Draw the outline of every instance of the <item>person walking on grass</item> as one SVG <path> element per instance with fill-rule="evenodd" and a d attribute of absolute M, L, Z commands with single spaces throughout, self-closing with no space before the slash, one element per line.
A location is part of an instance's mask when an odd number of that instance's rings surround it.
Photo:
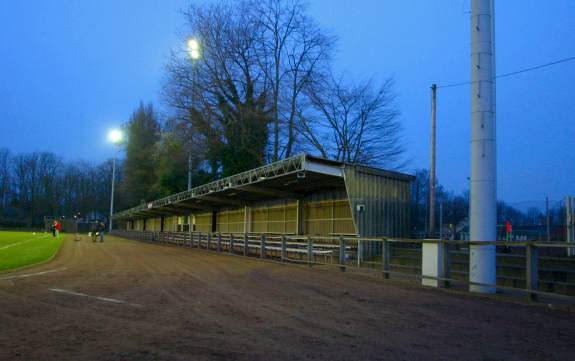
<path fill-rule="evenodd" d="M 59 236 L 59 234 L 61 231 L 62 230 L 62 226 L 60 222 L 59 221 L 55 221 L 55 237 Z"/>
<path fill-rule="evenodd" d="M 56 233 L 57 229 L 56 228 L 57 222 L 58 221 L 54 220 L 52 226 L 51 224 L 50 229 L 54 238 L 56 237 Z"/>
<path fill-rule="evenodd" d="M 104 242 L 104 234 L 106 227 L 104 222 L 100 222 L 99 225 L 99 234 L 100 242 Z"/>
<path fill-rule="evenodd" d="M 95 221 L 91 224 L 90 230 L 90 234 L 92 239 L 93 244 L 94 243 L 96 242 L 99 230 L 99 223 Z"/>

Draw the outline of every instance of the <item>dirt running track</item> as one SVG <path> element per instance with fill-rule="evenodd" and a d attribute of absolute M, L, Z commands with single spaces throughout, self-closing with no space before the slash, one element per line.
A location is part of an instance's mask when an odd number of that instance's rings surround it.
<path fill-rule="evenodd" d="M 566 312 L 456 293 L 424 289 L 408 284 L 339 272 L 278 264 L 193 250 L 139 243 L 116 238 L 100 244 L 66 241 L 59 255 L 50 263 L 17 272 L 0 274 L 0 360 L 364 360 L 508 360 L 575 360 L 575 316 Z M 34 274 L 29 277 L 13 277 Z"/>

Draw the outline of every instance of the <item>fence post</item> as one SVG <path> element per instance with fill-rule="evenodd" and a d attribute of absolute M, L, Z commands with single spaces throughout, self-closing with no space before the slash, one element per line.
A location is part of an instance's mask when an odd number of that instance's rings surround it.
<path fill-rule="evenodd" d="M 188 236 L 189 244 L 189 248 L 192 248 L 192 239 L 193 225 L 191 224 L 189 224 Z"/>
<path fill-rule="evenodd" d="M 249 252 L 249 247 L 248 234 L 246 233 L 244 233 L 244 256 L 248 256 Z"/>
<path fill-rule="evenodd" d="M 208 233 L 207 236 L 207 246 L 208 250 L 211 250 L 211 233 Z"/>
<path fill-rule="evenodd" d="M 383 276 L 386 280 L 390 278 L 390 245 L 387 239 L 384 239 L 382 243 L 382 264 Z"/>
<path fill-rule="evenodd" d="M 233 254 L 234 238 L 233 234 L 230 234 L 229 245 L 229 253 L 232 254 Z"/>
<path fill-rule="evenodd" d="M 446 279 L 451 278 L 450 277 L 450 254 L 449 252 L 450 248 L 450 244 L 446 241 L 440 240 L 443 244 L 442 250 L 443 252 L 442 258 L 443 264 L 443 276 L 445 279 L 442 284 L 444 288 L 449 288 L 450 286 L 450 281 Z"/>
<path fill-rule="evenodd" d="M 361 246 L 361 239 L 357 238 L 357 243 L 358 241 L 357 248 L 357 267 L 360 268 L 361 264 L 361 255 L 362 251 Z"/>
<path fill-rule="evenodd" d="M 266 235 L 264 234 L 261 235 L 260 244 L 260 256 L 261 258 L 265 258 L 266 256 Z"/>
<path fill-rule="evenodd" d="M 339 240 L 339 257 L 340 271 L 345 272 L 346 268 L 345 265 L 346 247 L 345 243 L 345 239 L 341 236 Z"/>
<path fill-rule="evenodd" d="M 198 248 L 201 249 L 201 244 L 202 238 L 201 240 L 202 234 L 201 232 L 198 232 Z"/>
<path fill-rule="evenodd" d="M 308 236 L 307 239 L 307 250 L 308 266 L 311 267 L 313 262 L 313 247 L 312 240 L 310 236 Z"/>
<path fill-rule="evenodd" d="M 287 260 L 287 240 L 285 235 L 282 235 L 281 242 L 281 259 L 282 263 L 286 258 Z"/>
<path fill-rule="evenodd" d="M 526 246 L 526 286 L 528 293 L 528 299 L 531 301 L 537 301 L 537 294 L 531 291 L 538 291 L 538 248 L 534 246 L 530 241 Z"/>
<path fill-rule="evenodd" d="M 222 241 L 221 232 L 218 232 L 217 239 L 217 252 L 221 252 L 221 243 Z"/>

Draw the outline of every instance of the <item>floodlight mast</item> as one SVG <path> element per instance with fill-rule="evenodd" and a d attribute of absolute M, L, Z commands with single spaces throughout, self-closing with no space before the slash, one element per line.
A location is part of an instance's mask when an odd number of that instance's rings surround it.
<path fill-rule="evenodd" d="M 471 156 L 470 201 L 470 241 L 496 241 L 496 117 L 495 56 L 494 11 L 494 0 L 471 0 Z M 494 293 L 496 289 L 496 258 L 494 245 L 470 245 L 470 267 L 469 271 L 470 285 L 470 291 L 482 293 Z"/>
<path fill-rule="evenodd" d="M 109 227 L 109 232 L 112 233 L 112 225 L 113 221 L 112 221 L 114 206 L 114 194 L 115 182 L 116 160 L 116 155 L 114 155 L 113 160 L 112 176 L 111 187 L 110 206 Z M 113 129 L 108 133 L 108 138 L 115 146 L 119 146 L 123 139 L 123 132 L 118 129 Z"/>
<path fill-rule="evenodd" d="M 194 107 L 196 102 L 195 94 L 196 90 L 196 63 L 200 56 L 201 49 L 200 44 L 198 40 L 194 38 L 190 38 L 187 43 L 188 52 L 192 62 L 192 107 Z M 187 186 L 188 190 L 192 190 L 192 170 L 193 162 L 191 150 L 188 156 L 188 182 Z"/>

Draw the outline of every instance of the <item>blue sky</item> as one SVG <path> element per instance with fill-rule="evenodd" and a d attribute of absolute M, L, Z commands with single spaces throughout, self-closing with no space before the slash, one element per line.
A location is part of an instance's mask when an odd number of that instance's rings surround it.
<path fill-rule="evenodd" d="M 114 152 L 104 139 L 108 129 L 125 121 L 140 101 L 159 103 L 164 66 L 171 50 L 180 47 L 178 33 L 183 23 L 179 12 L 191 2 L 182 0 L 82 0 L 36 0 L 32 1 L 0 1 L 0 123 L 0 146 L 19 152 L 39 150 L 53 151 L 69 159 L 104 160 Z M 429 87 L 433 82 L 439 85 L 469 80 L 469 0 L 359 0 L 352 2 L 341 0 L 309 0 L 309 12 L 326 30 L 339 37 L 335 68 L 353 78 L 394 76 L 411 169 L 428 166 L 429 130 Z M 547 194 L 554 200 L 575 192 L 575 61 L 499 80 L 497 89 L 498 149 L 498 192 L 500 198 L 513 202 L 544 199 Z M 575 0 L 500 0 L 496 2 L 497 73 L 505 73 L 575 55 Z M 468 187 L 469 159 L 469 86 L 438 90 L 438 178 L 448 188 L 460 192 Z"/>

